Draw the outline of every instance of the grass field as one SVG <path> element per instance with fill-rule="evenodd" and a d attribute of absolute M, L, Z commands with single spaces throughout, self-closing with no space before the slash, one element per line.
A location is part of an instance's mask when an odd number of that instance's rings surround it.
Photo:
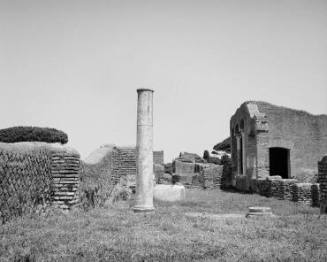
<path fill-rule="evenodd" d="M 318 208 L 305 207 L 292 202 L 284 201 L 253 195 L 215 190 L 188 190 L 187 195 L 187 201 L 173 204 L 165 203 L 156 203 L 156 211 L 151 214 L 135 214 L 130 210 L 128 202 L 121 202 L 111 208 L 93 209 L 87 212 L 80 210 L 74 210 L 66 214 L 56 211 L 45 217 L 27 217 L 14 220 L 0 227 L 0 261 L 196 261 L 327 261 L 327 216 L 319 216 Z M 218 219 L 185 216 L 189 212 L 203 212 L 215 214 L 227 214 L 232 213 L 245 214 L 248 206 L 258 206 L 270 206 L 277 216 L 273 218 L 240 218 Z"/>

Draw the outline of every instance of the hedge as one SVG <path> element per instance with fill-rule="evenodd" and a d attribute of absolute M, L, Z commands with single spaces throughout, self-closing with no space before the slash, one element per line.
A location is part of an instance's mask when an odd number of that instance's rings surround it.
<path fill-rule="evenodd" d="M 26 126 L 20 126 L 16 127 L 13 127 L 0 130 L 0 142 L 10 143 L 19 142 L 37 142 L 58 143 L 65 144 L 68 142 L 68 138 L 67 134 L 62 131 L 52 128 L 46 128 Z"/>

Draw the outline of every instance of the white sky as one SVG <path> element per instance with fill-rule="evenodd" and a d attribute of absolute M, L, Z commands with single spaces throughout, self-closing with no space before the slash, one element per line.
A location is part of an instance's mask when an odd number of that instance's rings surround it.
<path fill-rule="evenodd" d="M 59 128 L 69 135 L 69 145 L 77 149 L 84 157 L 101 145 L 111 143 L 119 145 L 136 145 L 136 89 L 141 87 L 154 89 L 154 124 L 155 150 L 164 149 L 168 162 L 181 151 L 201 153 L 229 135 L 229 119 L 242 102 L 249 100 L 261 100 L 318 114 L 327 114 L 327 0 L 240 0 L 236 1 L 182 0 L 137 0 L 98 1 L 92 0 L 37 0 L 0 0 L 0 128 L 21 125 L 30 125 Z"/>

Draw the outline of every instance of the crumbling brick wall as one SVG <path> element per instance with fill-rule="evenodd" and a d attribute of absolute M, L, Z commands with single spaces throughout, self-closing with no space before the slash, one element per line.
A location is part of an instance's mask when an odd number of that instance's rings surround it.
<path fill-rule="evenodd" d="M 119 181 L 121 177 L 125 177 L 129 182 L 131 185 L 135 185 L 136 181 L 136 148 L 134 147 L 115 147 L 112 153 L 112 162 L 111 166 L 112 170 L 112 174 L 111 175 L 113 183 L 115 184 Z"/>

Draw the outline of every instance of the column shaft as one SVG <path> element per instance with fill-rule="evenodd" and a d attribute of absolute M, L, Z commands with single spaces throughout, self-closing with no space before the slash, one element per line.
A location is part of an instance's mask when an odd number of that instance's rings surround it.
<path fill-rule="evenodd" d="M 154 172 L 153 171 L 153 91 L 149 89 L 137 89 L 138 96 L 137 117 L 137 167 L 136 190 L 136 200 L 135 205 L 132 209 L 136 212 L 145 212 L 154 210 L 153 201 Z"/>

